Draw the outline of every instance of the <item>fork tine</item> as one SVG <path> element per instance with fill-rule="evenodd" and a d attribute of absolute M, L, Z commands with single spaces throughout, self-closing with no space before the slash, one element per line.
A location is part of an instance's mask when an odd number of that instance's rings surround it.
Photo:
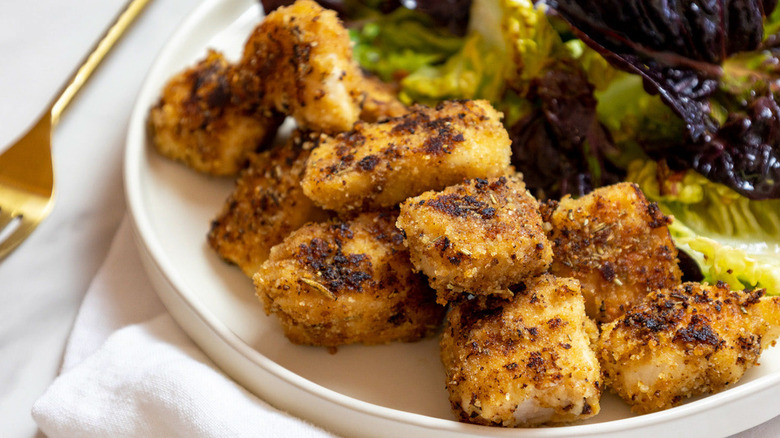
<path fill-rule="evenodd" d="M 54 199 L 37 196 L 33 196 L 25 199 L 25 203 L 20 203 L 18 210 L 8 209 L 0 210 L 0 252 L 0 261 L 12 251 L 33 232 L 41 221 L 48 215 L 52 208 L 54 203 Z M 6 189 L 5 191 L 0 191 L 9 199 L 13 199 L 12 192 L 0 185 L 0 189 Z"/>
<path fill-rule="evenodd" d="M 4 240 L 0 244 L 0 259 L 2 259 L 13 250 L 30 235 L 40 222 L 36 221 L 27 220 L 22 216 L 20 218 L 21 222 L 17 228 Z"/>
<path fill-rule="evenodd" d="M 4 209 L 0 207 L 0 233 L 9 225 L 14 218 L 16 216 L 7 211 L 7 209 Z"/>
<path fill-rule="evenodd" d="M 23 242 L 37 227 L 48 213 L 53 203 L 50 201 L 44 205 L 42 210 L 35 211 L 31 211 L 31 216 L 27 217 L 22 214 L 16 215 L 10 215 L 12 220 L 18 217 L 19 222 L 12 232 L 6 236 L 5 240 L 0 241 L 0 260 L 1 260 Z"/>

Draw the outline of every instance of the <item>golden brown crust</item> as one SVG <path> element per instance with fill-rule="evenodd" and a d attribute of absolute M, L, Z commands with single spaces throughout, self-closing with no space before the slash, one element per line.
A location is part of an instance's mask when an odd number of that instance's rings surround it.
<path fill-rule="evenodd" d="M 288 339 L 294 343 L 329 347 L 353 343 L 376 344 L 394 341 L 415 341 L 434 332 L 440 323 L 445 309 L 435 303 L 435 295 L 422 276 L 413 272 L 408 253 L 403 244 L 403 236 L 394 226 L 397 214 L 392 212 L 364 213 L 350 220 L 333 220 L 325 223 L 309 224 L 294 232 L 280 244 L 272 248 L 270 256 L 254 276 L 255 287 L 267 313 L 278 317 Z"/>
<path fill-rule="evenodd" d="M 681 282 L 681 273 L 678 267 L 677 252 L 667 227 L 670 220 L 662 214 L 655 203 L 649 203 L 638 187 L 631 183 L 621 183 L 600 188 L 576 200 L 566 196 L 556 205 L 548 206 L 543 209 L 543 215 L 547 217 L 552 228 L 548 237 L 553 243 L 554 258 L 550 270 L 554 275 L 577 278 L 581 282 L 587 311 L 589 316 L 600 322 L 608 322 L 618 317 L 629 307 L 650 292 L 662 288 L 673 287 Z"/>
<path fill-rule="evenodd" d="M 437 290 L 438 301 L 443 304 L 456 299 L 465 292 L 477 295 L 496 295 L 508 298 L 512 296 L 509 287 L 529 277 L 540 274 L 547 270 L 552 260 L 552 249 L 543 229 L 537 203 L 527 190 L 521 180 L 514 176 L 470 180 L 438 192 L 430 191 L 406 200 L 402 205 L 397 226 L 404 231 L 415 268 L 426 274 L 432 287 Z"/>
<path fill-rule="evenodd" d="M 240 175 L 233 191 L 225 202 L 221 211 L 213 221 L 208 236 L 208 243 L 225 261 L 238 265 L 250 278 L 268 257 L 271 247 L 279 243 L 291 232 L 308 222 L 327 220 L 331 215 L 316 206 L 303 194 L 300 184 L 306 160 L 311 152 L 302 147 L 306 135 L 296 131 L 287 143 L 251 157 L 250 165 Z"/>
<path fill-rule="evenodd" d="M 216 175 L 234 175 L 247 163 L 249 155 L 268 143 L 275 133 L 282 120 L 281 116 L 244 101 L 239 95 L 234 93 L 231 84 L 234 69 L 219 52 L 209 51 L 207 56 L 195 65 L 172 77 L 166 85 L 157 104 L 151 108 L 148 121 L 151 143 L 164 156 L 182 162 L 198 171 Z"/>
<path fill-rule="evenodd" d="M 440 189 L 468 178 L 484 178 L 502 175 L 509 163 L 510 139 L 500 120 L 502 116 L 485 101 L 454 101 L 443 103 L 435 108 L 414 105 L 407 115 L 380 123 L 357 123 L 352 131 L 333 136 L 322 136 L 308 163 L 303 183 L 304 192 L 322 207 L 343 213 L 381 207 L 392 207 L 409 197 L 418 195 L 424 191 Z"/>
<path fill-rule="evenodd" d="M 312 0 L 298 0 L 293 5 L 279 8 L 269 14 L 250 36 L 246 42 L 242 59 L 237 67 L 242 71 L 242 88 L 255 91 L 267 106 L 294 117 L 300 128 L 333 133 L 347 131 L 358 119 L 360 113 L 362 73 L 352 57 L 352 50 L 348 33 L 334 11 L 324 9 Z"/>
<path fill-rule="evenodd" d="M 691 396 L 719 391 L 737 382 L 748 368 L 755 364 L 762 350 L 777 337 L 777 325 L 780 314 L 780 298 L 760 299 L 764 291 L 730 291 L 727 285 L 708 286 L 695 283 L 685 283 L 679 286 L 651 293 L 623 316 L 609 324 L 604 324 L 598 346 L 598 354 L 607 385 L 631 405 L 634 412 L 645 413 L 666 409 L 678 405 Z"/>
<path fill-rule="evenodd" d="M 518 427 L 568 422 L 596 415 L 600 409 L 599 399 L 602 387 L 598 362 L 591 347 L 589 334 L 593 329 L 593 323 L 586 317 L 577 280 L 556 278 L 547 274 L 527 282 L 511 301 L 496 299 L 464 301 L 454 304 L 448 314 L 441 344 L 441 355 L 446 374 L 446 384 L 453 410 L 460 421 L 495 426 Z"/>

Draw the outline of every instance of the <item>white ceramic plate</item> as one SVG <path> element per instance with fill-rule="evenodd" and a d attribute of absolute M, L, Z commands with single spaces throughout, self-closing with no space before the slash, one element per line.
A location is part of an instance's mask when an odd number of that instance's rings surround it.
<path fill-rule="evenodd" d="M 762 358 L 760 366 L 751 370 L 739 384 L 728 390 L 663 412 L 635 417 L 621 401 L 610 395 L 603 396 L 601 413 L 587 422 L 564 427 L 532 429 L 499 429 L 457 423 L 450 412 L 436 338 L 410 344 L 341 347 L 336 355 L 321 348 L 295 346 L 286 340 L 274 318 L 266 316 L 254 295 L 251 283 L 238 269 L 221 262 L 207 246 L 205 238 L 210 222 L 233 187 L 233 180 L 206 177 L 158 156 L 148 147 L 145 126 L 146 115 L 168 77 L 203 56 L 207 47 L 217 48 L 234 60 L 240 55 L 245 38 L 260 19 L 261 11 L 256 0 L 206 0 L 182 25 L 158 57 L 143 86 L 130 123 L 125 166 L 126 193 L 137 242 L 149 274 L 162 300 L 178 323 L 225 372 L 248 389 L 277 406 L 338 433 L 353 436 L 457 436 L 468 435 L 534 437 L 597 436 L 656 436 L 684 431 L 689 438 L 727 436 L 779 415 L 780 350 L 771 348 Z"/>

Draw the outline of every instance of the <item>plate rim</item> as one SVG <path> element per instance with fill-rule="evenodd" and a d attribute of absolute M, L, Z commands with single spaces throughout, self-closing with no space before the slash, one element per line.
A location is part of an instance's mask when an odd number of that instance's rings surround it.
<path fill-rule="evenodd" d="M 143 199 L 142 176 L 143 164 L 149 152 L 146 133 L 146 116 L 149 106 L 155 99 L 157 94 L 153 87 L 154 79 L 166 76 L 168 59 L 193 34 L 197 25 L 217 11 L 235 10 L 244 13 L 260 3 L 253 0 L 204 0 L 182 21 L 160 50 L 142 83 L 138 96 L 134 103 L 127 131 L 123 168 L 123 182 L 126 202 L 137 245 L 142 246 L 152 261 L 170 284 L 174 293 L 228 346 L 254 364 L 287 383 L 336 405 L 368 415 L 428 429 L 459 434 L 475 434 L 491 436 L 543 437 L 562 437 L 574 435 L 599 435 L 639 430 L 669 422 L 678 422 L 743 399 L 780 383 L 780 370 L 738 386 L 664 411 L 599 423 L 529 429 L 504 429 L 461 423 L 453 419 L 444 419 L 382 406 L 345 395 L 300 376 L 267 357 L 244 342 L 197 297 L 186 293 L 186 288 L 172 262 L 154 236 L 155 232 Z M 239 16 L 231 13 L 234 19 Z"/>

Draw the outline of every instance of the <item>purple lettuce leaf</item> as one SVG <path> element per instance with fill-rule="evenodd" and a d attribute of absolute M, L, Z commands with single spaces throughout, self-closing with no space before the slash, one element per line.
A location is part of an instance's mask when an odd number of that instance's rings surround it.
<path fill-rule="evenodd" d="M 646 148 L 646 152 L 653 158 L 666 160 L 679 168 L 692 168 L 712 180 L 726 184 L 750 199 L 780 198 L 780 130 L 777 126 L 779 113 L 773 84 L 780 76 L 754 75 L 763 79 L 751 83 L 753 89 L 733 93 L 723 84 L 734 80 L 724 72 L 723 64 L 733 55 L 760 49 L 764 39 L 763 18 L 778 6 L 775 0 L 547 0 L 551 9 L 571 25 L 576 35 L 618 68 L 641 76 L 648 91 L 657 94 L 685 123 L 684 147 L 672 143 L 665 148 L 656 144 Z"/>
<path fill-rule="evenodd" d="M 556 67 L 548 70 L 542 77 L 533 80 L 528 98 L 536 103 L 536 108 L 509 128 L 509 133 L 512 140 L 512 163 L 518 171 L 522 172 L 527 186 L 540 199 L 557 199 L 566 194 L 581 196 L 601 186 L 619 182 L 625 174 L 606 159 L 607 153 L 615 150 L 609 132 L 597 119 L 596 110 L 597 101 L 593 94 L 593 86 L 588 82 L 582 69 L 572 63 L 560 61 Z"/>

